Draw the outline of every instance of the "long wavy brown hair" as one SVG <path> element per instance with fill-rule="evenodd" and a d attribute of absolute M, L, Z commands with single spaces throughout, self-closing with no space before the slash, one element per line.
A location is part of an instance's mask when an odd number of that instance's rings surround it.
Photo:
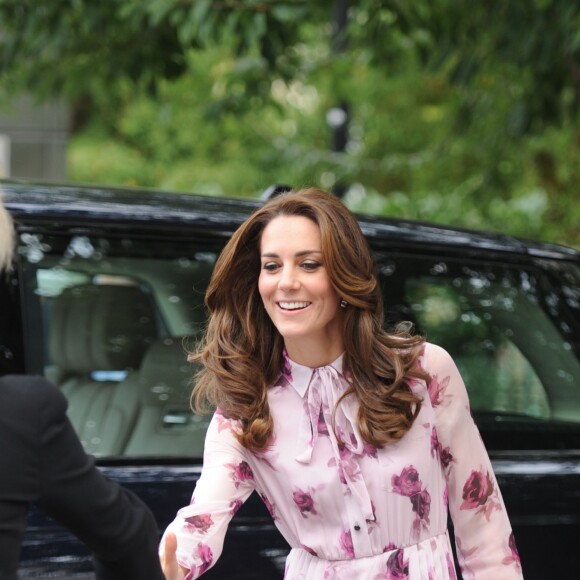
<path fill-rule="evenodd" d="M 205 298 L 210 317 L 204 338 L 196 352 L 189 359 L 202 364 L 192 395 L 192 406 L 199 414 L 217 406 L 224 416 L 240 420 L 242 428 L 237 438 L 244 447 L 255 452 L 266 449 L 273 431 L 273 422 L 268 403 L 268 389 L 280 375 L 283 362 L 283 340 L 267 314 L 258 290 L 261 235 L 266 226 L 277 216 L 302 216 L 311 219 L 320 229 L 324 265 L 336 292 L 349 304 L 344 311 L 343 338 L 345 349 L 344 366 L 351 371 L 352 382 L 341 398 L 354 395 L 359 401 L 358 423 L 361 434 L 366 441 L 378 448 L 401 438 L 410 428 L 420 409 L 421 399 L 410 390 L 408 382 L 413 379 L 428 379 L 428 375 L 416 365 L 425 339 L 402 331 L 387 333 L 384 329 L 383 303 L 370 249 L 356 219 L 337 197 L 322 190 L 312 188 L 283 194 L 269 201 L 249 217 L 233 235 L 218 258 Z"/>

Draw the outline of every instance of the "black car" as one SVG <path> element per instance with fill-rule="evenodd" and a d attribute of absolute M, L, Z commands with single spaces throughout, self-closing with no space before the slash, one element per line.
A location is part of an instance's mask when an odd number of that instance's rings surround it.
<path fill-rule="evenodd" d="M 0 327 L 0 373 L 31 373 L 45 375 L 61 387 L 69 401 L 69 415 L 87 451 L 95 455 L 105 474 L 136 491 L 152 508 L 162 530 L 173 518 L 178 508 L 187 504 L 201 468 L 202 447 L 208 418 L 194 415 L 188 406 L 193 370 L 185 355 L 201 334 L 206 316 L 202 299 L 217 256 L 234 229 L 262 202 L 103 188 L 37 185 L 4 181 L 0 186 L 17 226 L 19 244 L 16 271 L 0 280 L 2 319 Z M 388 325 L 410 320 L 417 331 L 448 350 L 457 362 L 470 392 L 471 407 L 491 457 L 513 525 L 526 578 L 577 578 L 580 567 L 580 306 L 580 252 L 565 247 L 421 223 L 359 215 L 360 224 L 375 254 L 377 271 L 384 294 Z M 222 557 L 207 578 L 282 578 L 287 546 L 255 493 L 232 521 Z M 91 577 L 91 561 L 84 547 L 41 512 L 33 510 L 22 554 L 22 577 Z"/>

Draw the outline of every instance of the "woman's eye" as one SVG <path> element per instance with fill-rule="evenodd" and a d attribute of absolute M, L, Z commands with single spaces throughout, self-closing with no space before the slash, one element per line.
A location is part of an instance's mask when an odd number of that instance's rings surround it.
<path fill-rule="evenodd" d="M 278 267 L 279 266 L 275 263 L 271 262 L 266 262 L 268 263 L 264 263 L 262 267 L 263 269 L 264 270 L 268 272 L 275 272 Z"/>
<path fill-rule="evenodd" d="M 318 269 L 321 265 L 319 262 L 312 261 L 302 262 L 302 267 L 307 271 L 314 271 Z"/>

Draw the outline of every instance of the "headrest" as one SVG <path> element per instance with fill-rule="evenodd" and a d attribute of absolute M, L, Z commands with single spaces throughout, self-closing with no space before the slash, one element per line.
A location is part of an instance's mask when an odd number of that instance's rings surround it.
<path fill-rule="evenodd" d="M 159 338 L 149 349 L 145 355 L 139 372 L 140 380 L 146 384 L 147 397 L 151 403 L 165 402 L 169 404 L 183 404 L 188 405 L 189 397 L 191 393 L 193 376 L 196 370 L 195 366 L 187 361 L 187 340 L 182 337 Z"/>
<path fill-rule="evenodd" d="M 49 339 L 50 356 L 54 364 L 66 371 L 87 372 L 98 370 L 119 370 L 138 367 L 146 348 L 153 342 L 157 335 L 157 326 L 154 308 L 150 297 L 137 286 L 105 285 L 80 285 L 65 289 L 55 300 Z"/>

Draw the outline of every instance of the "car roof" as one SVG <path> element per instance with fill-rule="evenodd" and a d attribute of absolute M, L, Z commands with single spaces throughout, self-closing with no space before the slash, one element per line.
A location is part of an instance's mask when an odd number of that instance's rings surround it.
<path fill-rule="evenodd" d="M 66 229 L 81 225 L 86 226 L 104 224 L 113 229 L 134 228 L 152 230 L 166 229 L 169 224 L 173 231 L 191 232 L 192 225 L 201 230 L 211 230 L 214 235 L 228 237 L 254 210 L 263 205 L 264 201 L 174 193 L 148 189 L 32 183 L 14 180 L 0 180 L 0 192 L 8 209 L 20 224 L 40 224 L 49 229 Z M 461 249 L 467 252 L 486 251 L 580 261 L 580 252 L 562 245 L 526 240 L 498 233 L 485 232 L 404 219 L 357 214 L 361 228 L 374 247 L 437 247 L 443 250 Z"/>

